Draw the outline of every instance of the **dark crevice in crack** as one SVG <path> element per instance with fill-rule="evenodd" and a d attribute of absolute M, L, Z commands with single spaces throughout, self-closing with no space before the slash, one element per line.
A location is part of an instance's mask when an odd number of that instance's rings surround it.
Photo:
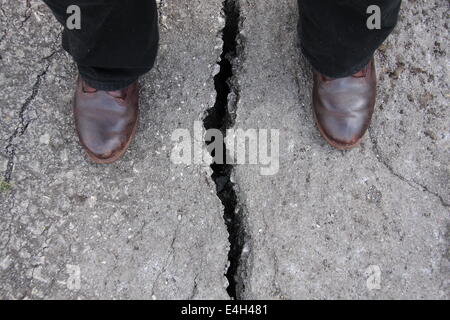
<path fill-rule="evenodd" d="M 229 110 L 235 110 L 239 96 L 239 91 L 237 86 L 234 82 L 233 67 L 233 62 L 237 57 L 241 48 L 239 48 L 240 11 L 238 0 L 224 0 L 225 27 L 222 32 L 223 46 L 223 50 L 219 61 L 220 70 L 214 79 L 215 87 L 217 95 L 214 107 L 208 110 L 204 122 L 204 126 L 206 130 L 213 129 L 219 129 L 225 138 L 227 128 L 233 128 L 235 118 L 234 113 Z M 231 178 L 233 171 L 233 167 L 227 159 L 227 152 L 224 152 L 224 157 L 222 164 L 214 162 L 211 166 L 213 170 L 212 178 L 216 185 L 217 194 L 221 201 L 224 207 L 224 220 L 229 234 L 230 250 L 228 255 L 229 265 L 226 275 L 229 283 L 227 290 L 230 297 L 234 299 L 240 299 L 243 286 L 242 276 L 240 271 L 241 267 L 241 259 L 247 236 L 245 231 L 242 211 L 239 207 L 238 197 L 235 190 L 235 186 Z M 215 157 L 215 151 L 208 148 L 212 156 Z M 215 140 L 206 142 L 212 144 Z M 224 150 L 226 150 L 225 143 L 224 144 Z"/>
<path fill-rule="evenodd" d="M 0 38 L 0 43 L 3 42 L 7 35 L 7 33 L 5 30 L 4 32 Z"/>
<path fill-rule="evenodd" d="M 396 177 L 400 180 L 407 184 L 414 189 L 418 190 L 422 192 L 425 192 L 439 199 L 443 207 L 450 207 L 449 203 L 446 203 L 443 197 L 437 193 L 432 191 L 426 186 L 418 183 L 414 181 L 410 181 L 401 175 L 397 173 L 387 161 L 383 157 L 379 147 L 377 139 L 374 136 L 371 129 L 369 129 L 369 136 L 372 143 L 372 148 L 376 158 L 381 164 L 385 166 L 392 175 Z"/>
<path fill-rule="evenodd" d="M 2 42 L 6 39 L 7 35 L 7 31 L 4 31 L 4 32 L 0 38 L 0 46 Z M 1 60 L 3 59 L 2 54 L 0 51 L 0 60 Z"/>
<path fill-rule="evenodd" d="M 3 176 L 3 180 L 8 183 L 11 182 L 12 174 L 14 167 L 14 161 L 16 153 L 16 149 L 17 145 L 14 140 L 18 137 L 22 136 L 26 131 L 31 121 L 32 120 L 27 118 L 26 113 L 37 95 L 43 78 L 46 74 L 50 66 L 50 62 L 48 58 L 54 55 L 53 54 L 47 58 L 48 62 L 46 66 L 42 72 L 38 75 L 35 82 L 32 87 L 32 91 L 25 101 L 21 106 L 19 113 L 19 122 L 12 134 L 8 139 L 8 142 L 5 151 L 7 158 L 7 163 L 6 170 Z"/>
<path fill-rule="evenodd" d="M 31 4 L 30 0 L 26 0 L 26 9 L 25 14 L 23 18 L 20 23 L 19 29 L 23 28 L 25 23 L 31 18 L 32 13 Z"/>

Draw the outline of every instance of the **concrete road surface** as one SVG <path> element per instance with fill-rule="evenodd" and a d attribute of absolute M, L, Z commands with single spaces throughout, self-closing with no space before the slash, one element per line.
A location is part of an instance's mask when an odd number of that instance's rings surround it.
<path fill-rule="evenodd" d="M 450 139 L 448 2 L 444 0 L 404 1 L 398 28 L 376 54 L 379 85 L 376 113 L 370 132 L 359 147 L 349 152 L 335 151 L 324 142 L 314 124 L 311 108 L 311 68 L 299 52 L 296 27 L 298 16 L 297 0 L 228 0 L 225 15 L 222 0 L 159 1 L 161 42 L 157 66 L 142 79 L 140 124 L 137 136 L 125 158 L 111 166 L 94 165 L 86 159 L 76 137 L 70 108 L 77 71 L 73 62 L 60 46 L 60 27 L 46 6 L 38 1 L 0 0 L 0 299 L 348 299 L 450 299 L 449 218 Z M 178 164 L 172 159 L 178 143 L 171 138 L 178 128 L 193 133 L 200 123 L 209 128 L 253 130 L 279 134 L 279 162 L 270 176 L 261 174 L 261 165 L 210 166 L 212 160 L 207 155 L 202 163 Z M 203 139 L 192 138 L 192 144 L 204 145 Z"/>

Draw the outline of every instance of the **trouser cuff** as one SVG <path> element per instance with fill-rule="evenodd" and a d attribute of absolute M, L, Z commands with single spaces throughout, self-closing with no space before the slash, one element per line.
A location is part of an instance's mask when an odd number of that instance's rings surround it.
<path fill-rule="evenodd" d="M 100 91 L 114 91 L 123 89 L 129 86 L 133 83 L 138 80 L 138 78 L 116 81 L 111 81 L 105 82 L 92 79 L 80 73 L 81 78 L 91 87 Z"/>
<path fill-rule="evenodd" d="M 329 78 L 342 78 L 350 76 L 360 71 L 366 67 L 372 59 L 374 55 L 370 55 L 363 60 L 356 63 L 350 67 L 344 70 L 336 71 L 337 70 L 331 71 L 326 68 L 326 64 L 322 64 L 317 62 L 308 52 L 301 44 L 301 49 L 303 54 L 307 59 L 313 68 L 314 69 L 321 74 Z"/>

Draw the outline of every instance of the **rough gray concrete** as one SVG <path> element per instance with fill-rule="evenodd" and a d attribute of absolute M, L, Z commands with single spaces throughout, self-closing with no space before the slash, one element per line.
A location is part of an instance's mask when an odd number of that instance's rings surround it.
<path fill-rule="evenodd" d="M 112 298 L 121 299 L 229 299 L 226 291 L 229 244 L 223 216 L 224 209 L 215 192 L 210 169 L 200 165 L 185 167 L 172 164 L 170 135 L 177 127 L 190 129 L 214 104 L 216 95 L 213 80 L 221 50 L 220 31 L 224 25 L 221 0 L 160 1 L 161 48 L 156 68 L 143 79 L 141 121 L 136 140 L 125 158 L 113 166 L 92 165 L 85 158 L 75 136 L 70 107 L 76 71 L 71 59 L 60 49 L 60 28 L 44 4 L 31 0 L 31 8 L 16 0 L 0 0 L 0 170 L 11 186 L 3 183 L 0 189 L 0 299 Z M 371 131 L 359 148 L 348 152 L 335 151 L 322 140 L 313 122 L 311 110 L 311 69 L 297 49 L 296 26 L 298 16 L 296 0 L 238 0 L 241 10 L 241 49 L 235 63 L 234 88 L 239 91 L 235 128 L 280 129 L 280 171 L 276 176 L 261 176 L 259 166 L 235 166 L 233 177 L 246 240 L 238 278 L 239 298 L 278 299 L 361 298 L 366 299 L 449 298 L 449 206 L 450 200 L 448 51 L 449 43 L 447 20 L 448 3 L 444 0 L 405 1 L 399 27 L 377 54 L 379 85 L 377 109 Z"/>
<path fill-rule="evenodd" d="M 358 149 L 348 152 L 335 151 L 323 141 L 314 125 L 311 108 L 311 69 L 298 52 L 296 36 L 297 5 L 295 0 L 266 1 L 241 1 L 243 21 L 242 32 L 244 50 L 236 66 L 236 76 L 241 97 L 237 109 L 236 128 L 280 129 L 280 173 L 271 177 L 260 176 L 258 166 L 238 166 L 235 170 L 235 181 L 247 224 L 249 256 L 245 259 L 241 271 L 245 271 L 243 298 L 295 299 L 350 298 L 374 299 L 449 298 L 449 183 L 450 111 L 448 107 L 448 27 L 446 23 L 448 3 L 442 0 L 426 1 L 405 1 L 399 26 L 377 55 L 379 78 L 379 93 L 376 113 L 370 134 Z M 367 286 L 368 278 L 374 285 Z"/>
<path fill-rule="evenodd" d="M 170 161 L 171 142 L 170 137 L 175 128 L 192 128 L 194 120 L 202 120 L 204 111 L 214 105 L 213 71 L 221 51 L 219 33 L 223 26 L 220 1 L 190 1 L 181 6 L 171 1 L 161 2 L 161 45 L 158 65 L 143 81 L 141 122 L 136 139 L 125 159 L 112 166 L 93 165 L 86 160 L 75 136 L 71 112 L 71 102 L 76 72 L 70 58 L 60 50 L 59 27 L 47 8 L 38 1 L 28 10 L 24 3 L 13 0 L 1 0 L 0 35 L 7 32 L 0 44 L 0 72 L 1 170 L 5 172 L 8 159 L 5 149 L 11 136 L 18 130 L 11 142 L 15 152 L 11 191 L 0 194 L 0 298 L 15 299 L 93 298 L 184 299 L 227 299 L 225 271 L 227 267 L 228 237 L 222 218 L 223 208 L 217 197 L 209 168 L 175 166 Z"/>

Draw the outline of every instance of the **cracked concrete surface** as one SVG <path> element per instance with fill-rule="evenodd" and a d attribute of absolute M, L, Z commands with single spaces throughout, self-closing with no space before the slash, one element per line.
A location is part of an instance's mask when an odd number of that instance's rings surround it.
<path fill-rule="evenodd" d="M 123 160 L 112 166 L 91 165 L 85 158 L 74 134 L 71 105 L 76 69 L 69 56 L 60 49 L 60 28 L 46 7 L 37 1 L 0 0 L 0 179 L 10 182 L 13 190 L 0 193 L 0 299 L 114 298 L 119 299 L 226 299 L 229 244 L 223 206 L 217 196 L 211 169 L 199 166 L 181 167 L 170 163 L 171 135 L 176 128 L 192 129 L 194 121 L 201 121 L 216 99 L 214 80 L 222 47 L 220 32 L 223 28 L 222 0 L 160 1 L 161 46 L 157 65 L 142 81 L 142 115 L 136 140 Z M 404 1 L 400 25 L 376 55 L 379 83 L 377 110 L 371 130 L 360 147 L 350 152 L 335 151 L 324 143 L 314 125 L 311 110 L 311 69 L 298 50 L 296 32 L 297 0 L 262 1 L 238 0 L 241 10 L 240 49 L 234 61 L 233 87 L 239 89 L 235 128 L 280 129 L 280 173 L 264 178 L 256 166 L 235 166 L 232 179 L 239 202 L 237 209 L 247 236 L 237 275 L 237 296 L 242 299 L 401 298 L 449 298 L 449 206 L 450 200 L 448 51 L 447 1 Z"/>
<path fill-rule="evenodd" d="M 258 175 L 259 167 L 237 166 L 234 174 L 240 200 L 248 226 L 250 256 L 245 259 L 242 271 L 247 273 L 241 298 L 296 299 L 350 298 L 373 299 L 449 298 L 448 230 L 449 226 L 449 161 L 448 56 L 448 27 L 445 21 L 448 5 L 445 1 L 405 1 L 399 26 L 377 54 L 379 81 L 378 104 L 371 131 L 359 148 L 349 152 L 335 151 L 323 141 L 314 125 L 311 109 L 311 70 L 304 58 L 299 55 L 296 38 L 297 4 L 292 0 L 274 1 L 240 1 L 245 18 L 242 32 L 245 49 L 235 67 L 241 99 L 237 108 L 236 128 L 272 128 L 281 130 L 280 172 L 271 178 Z"/>
<path fill-rule="evenodd" d="M 220 200 L 216 197 L 210 169 L 205 167 L 179 167 L 170 162 L 171 134 L 175 128 L 192 128 L 193 122 L 201 120 L 205 111 L 213 105 L 215 99 L 213 79 L 216 62 L 220 54 L 220 31 L 223 27 L 220 1 L 190 1 L 181 6 L 169 1 L 161 2 L 161 45 L 157 67 L 143 79 L 140 128 L 134 144 L 124 160 L 113 166 L 93 165 L 86 160 L 75 136 L 71 114 L 71 102 L 76 74 L 74 65 L 68 56 L 59 50 L 59 27 L 47 8 L 41 3 L 33 7 L 30 18 L 21 23 L 30 9 L 16 1 L 2 0 L 1 30 L 7 30 L 7 35 L 0 45 L 1 127 L 1 169 L 13 186 L 12 192 L 0 194 L 0 297 L 10 299 L 100 298 L 177 299 L 227 299 L 225 271 L 227 267 L 228 239 L 222 216 L 223 210 Z"/>

